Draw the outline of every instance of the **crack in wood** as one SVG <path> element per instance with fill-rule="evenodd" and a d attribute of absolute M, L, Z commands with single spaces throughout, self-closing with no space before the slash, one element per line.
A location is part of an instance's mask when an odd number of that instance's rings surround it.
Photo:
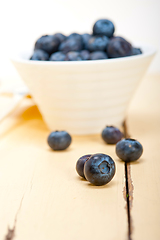
<path fill-rule="evenodd" d="M 22 204 L 24 197 L 25 194 L 24 194 L 21 200 L 19 207 L 15 216 L 14 223 L 13 227 L 12 228 L 8 227 L 7 233 L 4 239 L 5 240 L 13 240 L 15 236 L 15 232 L 16 228 L 17 218 L 22 206 Z"/>

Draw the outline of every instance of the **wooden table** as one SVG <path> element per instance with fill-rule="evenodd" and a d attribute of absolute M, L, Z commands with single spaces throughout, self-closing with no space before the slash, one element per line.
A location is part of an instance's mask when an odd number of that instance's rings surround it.
<path fill-rule="evenodd" d="M 51 151 L 48 146 L 46 140 L 49 132 L 37 108 L 34 104 L 32 100 L 28 98 L 24 100 L 18 109 L 0 124 L 0 239 L 5 240 L 82 240 L 97 240 L 101 239 L 112 240 L 125 240 L 129 239 L 136 240 L 160 240 L 160 106 L 160 75 L 148 75 L 143 80 L 130 106 L 127 119 L 128 131 L 131 136 L 137 139 L 143 144 L 144 152 L 140 160 L 127 166 L 128 174 L 130 227 L 130 238 L 128 231 L 128 222 L 124 163 L 118 159 L 115 153 L 115 146 L 106 145 L 99 135 L 87 136 L 80 137 L 74 136 L 72 144 L 66 151 L 58 152 Z M 113 180 L 109 184 L 99 187 L 90 185 L 88 182 L 79 178 L 75 170 L 75 165 L 78 158 L 84 154 L 97 152 L 105 153 L 113 157 L 116 163 L 116 174 Z M 10 104 L 11 98 L 0 96 L 0 111 Z"/>

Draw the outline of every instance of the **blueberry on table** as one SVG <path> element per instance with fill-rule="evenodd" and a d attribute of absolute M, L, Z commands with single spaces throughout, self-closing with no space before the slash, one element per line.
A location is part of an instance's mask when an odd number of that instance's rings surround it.
<path fill-rule="evenodd" d="M 86 179 L 91 183 L 98 186 L 104 185 L 111 181 L 115 173 L 116 168 L 115 167 L 115 163 L 112 158 L 108 155 L 99 153 L 100 154 L 95 154 L 93 155 L 85 162 L 84 167 L 84 174 Z"/>
<path fill-rule="evenodd" d="M 84 178 L 85 178 L 84 171 L 84 166 L 85 162 L 92 156 L 89 154 L 87 155 L 85 155 L 79 158 L 76 164 L 76 170 L 79 175 Z"/>
<path fill-rule="evenodd" d="M 79 52 L 73 51 L 71 51 L 67 53 L 66 56 L 65 60 L 68 61 L 81 61 L 82 59 L 82 58 Z"/>
<path fill-rule="evenodd" d="M 61 33 L 57 33 L 53 35 L 58 38 L 61 44 L 64 40 L 66 40 L 67 37 L 63 34 Z"/>
<path fill-rule="evenodd" d="M 124 139 L 120 141 L 116 144 L 116 153 L 118 157 L 122 160 L 126 162 L 130 162 L 135 161 L 139 159 L 143 152 L 143 148 L 140 142 L 134 139 L 129 138 L 125 138 L 127 139 Z"/>
<path fill-rule="evenodd" d="M 130 56 L 132 55 L 132 45 L 127 41 L 123 38 L 121 37 L 113 37 L 109 42 L 107 46 L 107 53 L 110 58 L 116 58 Z"/>
<path fill-rule="evenodd" d="M 91 37 L 90 37 L 86 45 L 86 49 L 92 52 L 95 51 L 105 51 L 107 47 L 109 40 L 109 38 L 105 36 L 93 36 Z"/>
<path fill-rule="evenodd" d="M 69 147 L 69 144 L 70 146 L 72 140 L 70 134 L 68 132 L 64 131 L 53 131 L 55 132 L 51 132 L 50 135 L 49 135 L 47 140 L 50 147 L 54 150 L 64 150 Z"/>
<path fill-rule="evenodd" d="M 53 35 L 45 35 L 41 37 L 36 41 L 35 45 L 35 49 L 40 49 L 45 51 L 49 54 L 51 54 L 57 51 L 59 46 L 60 42 L 57 37 L 56 37 Z"/>
<path fill-rule="evenodd" d="M 102 51 L 97 51 L 90 53 L 90 60 L 97 60 L 108 59 L 108 57 L 106 53 Z"/>
<path fill-rule="evenodd" d="M 49 60 L 49 54 L 46 52 L 42 50 L 38 49 L 37 50 L 36 49 L 30 59 L 31 60 L 45 61 Z"/>
<path fill-rule="evenodd" d="M 80 55 L 83 61 L 84 60 L 89 60 L 90 58 L 90 52 L 87 50 L 82 50 L 81 52 L 80 50 Z"/>
<path fill-rule="evenodd" d="M 107 126 L 107 127 L 103 129 L 102 133 L 102 137 L 105 142 L 109 144 L 115 144 L 122 139 L 123 135 L 119 129 L 113 126 Z"/>
<path fill-rule="evenodd" d="M 51 55 L 49 59 L 49 61 L 65 61 L 66 55 L 64 53 L 60 52 L 56 52 L 52 54 Z"/>
<path fill-rule="evenodd" d="M 132 55 L 138 55 L 142 54 L 142 52 L 140 48 L 134 48 L 133 46 L 132 51 Z"/>
<path fill-rule="evenodd" d="M 71 39 L 68 39 L 62 42 L 59 47 L 59 51 L 63 51 L 61 52 L 66 53 L 72 51 L 79 51 L 83 49 L 83 45 L 82 42 L 74 38 L 69 38 Z"/>
<path fill-rule="evenodd" d="M 111 37 L 112 37 L 115 30 L 114 24 L 111 21 L 107 19 L 101 19 L 97 21 L 96 22 L 93 27 L 93 34 L 96 35 L 104 35 L 110 38 Z"/>

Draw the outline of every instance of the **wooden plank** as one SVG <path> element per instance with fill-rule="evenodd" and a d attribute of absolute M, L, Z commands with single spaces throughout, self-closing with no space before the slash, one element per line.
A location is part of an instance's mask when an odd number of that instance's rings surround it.
<path fill-rule="evenodd" d="M 138 139 L 142 144 L 144 148 L 144 152 L 142 158 L 138 161 L 131 164 L 131 176 L 134 189 L 133 190 L 133 199 L 131 212 L 132 224 L 132 235 L 133 239 L 140 240 L 144 239 L 147 240 L 152 240 L 150 239 L 159 240 L 160 238 L 160 170 L 160 76 L 152 76 L 145 78 L 137 92 L 131 105 L 129 110 L 128 119 L 129 130 L 132 137 Z"/>
<path fill-rule="evenodd" d="M 80 137 L 73 137 L 73 142 L 68 150 L 61 152 L 54 152 L 50 150 L 46 142 L 49 131 L 46 127 L 37 109 L 29 99 L 26 99 L 19 109 L 0 125 L 0 150 L 1 154 L 0 163 L 0 229 L 0 239 L 4 239 L 8 231 L 8 225 L 14 232 L 15 240 L 36 240 L 49 240 L 53 239 L 60 240 L 75 240 L 86 239 L 90 240 L 107 239 L 113 240 L 122 239 L 127 239 L 127 216 L 125 207 L 126 205 L 123 195 L 124 181 L 124 164 L 118 160 L 115 154 L 115 146 L 109 146 L 104 143 L 99 135 Z M 109 154 L 116 162 L 116 174 L 112 182 L 105 186 L 100 187 L 92 186 L 86 181 L 80 179 L 75 170 L 75 165 L 78 158 L 85 154 L 98 152 Z"/>

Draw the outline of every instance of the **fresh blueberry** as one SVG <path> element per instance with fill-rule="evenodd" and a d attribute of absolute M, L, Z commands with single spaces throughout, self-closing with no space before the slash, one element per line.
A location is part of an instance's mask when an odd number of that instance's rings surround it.
<path fill-rule="evenodd" d="M 102 137 L 105 142 L 109 144 L 115 144 L 122 139 L 123 135 L 119 129 L 113 126 L 107 126 L 107 127 L 103 129 L 102 133 Z"/>
<path fill-rule="evenodd" d="M 132 55 L 137 55 L 142 54 L 142 52 L 140 48 L 134 48 L 133 46 L 132 51 Z"/>
<path fill-rule="evenodd" d="M 36 49 L 30 59 L 31 60 L 38 60 L 45 61 L 49 59 L 49 54 L 46 52 L 42 50 L 38 49 L 37 50 Z"/>
<path fill-rule="evenodd" d="M 97 51 L 105 51 L 107 47 L 109 40 L 109 38 L 105 36 L 94 36 L 90 37 L 87 43 L 87 50 L 92 51 L 90 52 Z"/>
<path fill-rule="evenodd" d="M 82 36 L 80 34 L 76 33 L 73 33 L 71 34 L 66 38 L 69 39 L 73 38 L 80 41 L 81 43 L 82 41 Z"/>
<path fill-rule="evenodd" d="M 75 38 L 72 38 L 68 39 L 61 43 L 59 47 L 59 51 L 61 51 L 65 53 L 67 53 L 71 51 L 78 51 L 82 50 L 83 46 L 82 42 L 78 40 L 75 39 Z"/>
<path fill-rule="evenodd" d="M 67 53 L 66 56 L 65 60 L 68 61 L 81 61 L 82 59 L 81 54 L 80 56 L 80 52 L 72 51 L 71 51 Z"/>
<path fill-rule="evenodd" d="M 83 45 L 84 49 L 87 49 L 87 45 L 89 40 L 92 35 L 91 35 L 87 33 L 81 35 L 82 37 Z"/>
<path fill-rule="evenodd" d="M 70 146 L 72 140 L 70 134 L 68 132 L 64 131 L 54 131 L 56 132 L 51 132 L 50 135 L 49 135 L 47 140 L 50 147 L 54 150 L 64 150 L 69 147 L 69 144 Z"/>
<path fill-rule="evenodd" d="M 67 37 L 63 34 L 61 33 L 57 33 L 53 35 L 58 38 L 61 44 L 64 40 L 66 40 Z"/>
<path fill-rule="evenodd" d="M 134 139 L 133 139 L 128 138 L 124 139 L 120 141 L 116 144 L 116 153 L 118 157 L 122 160 L 126 162 L 130 162 L 135 161 L 139 159 L 143 152 L 143 148 L 141 144 L 141 143 Z"/>
<path fill-rule="evenodd" d="M 115 173 L 115 164 L 113 160 L 110 156 L 104 154 L 98 153 L 100 154 L 95 154 L 93 155 L 85 162 L 84 167 L 84 174 L 86 179 L 91 183 L 98 186 L 104 185 L 111 181 Z"/>
<path fill-rule="evenodd" d="M 114 58 L 130 56 L 132 55 L 132 45 L 127 41 L 123 38 L 121 37 L 113 37 L 109 42 L 107 46 L 107 53 L 110 58 Z"/>
<path fill-rule="evenodd" d="M 112 37 L 115 30 L 114 24 L 109 20 L 105 19 L 101 19 L 99 20 L 94 24 L 93 29 L 93 34 L 96 35 L 104 35 L 110 38 L 111 37 Z"/>
<path fill-rule="evenodd" d="M 36 41 L 35 45 L 35 49 L 40 49 L 45 51 L 49 54 L 51 54 L 57 51 L 59 46 L 60 42 L 57 37 L 56 37 L 53 35 L 45 35 L 41 37 Z"/>
<path fill-rule="evenodd" d="M 81 52 L 80 50 L 80 55 L 83 61 L 84 60 L 89 60 L 90 58 L 90 52 L 87 50 L 82 50 Z"/>
<path fill-rule="evenodd" d="M 65 61 L 66 55 L 64 53 L 60 52 L 56 52 L 51 55 L 49 60 L 52 61 Z"/>
<path fill-rule="evenodd" d="M 108 57 L 106 53 L 102 51 L 97 51 L 90 53 L 90 60 L 95 60 L 108 59 Z"/>
<path fill-rule="evenodd" d="M 88 154 L 89 155 L 85 155 L 79 158 L 76 164 L 76 170 L 79 175 L 84 178 L 85 178 L 84 173 L 84 165 L 87 160 L 92 156 Z"/>

